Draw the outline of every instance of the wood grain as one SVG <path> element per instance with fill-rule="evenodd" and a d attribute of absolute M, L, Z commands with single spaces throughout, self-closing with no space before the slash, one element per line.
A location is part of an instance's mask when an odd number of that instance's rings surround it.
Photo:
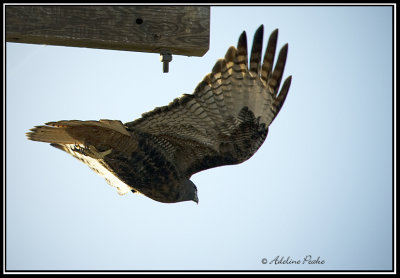
<path fill-rule="evenodd" d="M 202 56 L 208 51 L 209 43 L 210 6 L 69 6 L 20 6 L 6 6 L 6 41 L 11 42 L 43 44 L 108 49 L 159 53 L 166 52 L 173 54 L 192 56 Z"/>

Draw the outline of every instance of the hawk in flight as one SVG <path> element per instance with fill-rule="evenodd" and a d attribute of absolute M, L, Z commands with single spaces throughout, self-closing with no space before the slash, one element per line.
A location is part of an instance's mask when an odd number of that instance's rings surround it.
<path fill-rule="evenodd" d="M 255 32 L 249 63 L 248 58 L 246 32 L 242 33 L 238 41 L 237 48 L 231 46 L 223 59 L 218 60 L 212 70 L 197 86 L 193 94 L 184 94 L 167 105 L 143 114 L 141 118 L 124 124 L 118 120 L 83 121 L 73 120 L 50 122 L 43 126 L 35 126 L 26 136 L 31 140 L 45 142 L 74 156 L 106 179 L 109 184 L 117 189 L 119 194 L 124 194 L 130 191 L 143 194 L 152 199 L 160 202 L 171 203 L 191 200 L 198 203 L 197 188 L 190 178 L 195 173 L 218 166 L 238 164 L 248 160 L 260 147 L 266 138 L 269 126 L 279 112 L 286 98 L 291 82 L 291 75 L 286 79 L 279 91 L 288 51 L 287 43 L 281 49 L 273 68 L 278 34 L 277 29 L 270 34 L 264 57 L 262 61 L 263 24 Z"/>

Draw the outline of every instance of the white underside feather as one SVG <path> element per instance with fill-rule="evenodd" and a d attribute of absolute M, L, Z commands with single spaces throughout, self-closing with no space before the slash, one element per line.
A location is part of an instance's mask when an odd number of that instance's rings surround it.
<path fill-rule="evenodd" d="M 119 195 L 123 195 L 129 192 L 135 189 L 128 185 L 123 182 L 105 167 L 101 162 L 105 163 L 103 159 L 95 159 L 84 155 L 78 152 L 74 151 L 74 149 L 77 145 L 73 144 L 65 144 L 65 151 L 67 152 L 87 165 L 94 171 L 101 176 L 104 177 L 108 184 L 116 188 Z M 83 145 L 79 145 L 79 146 L 83 148 Z"/>

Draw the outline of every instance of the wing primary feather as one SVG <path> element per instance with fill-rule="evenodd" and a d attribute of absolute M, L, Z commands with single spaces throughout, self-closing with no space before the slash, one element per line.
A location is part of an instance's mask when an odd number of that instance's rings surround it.
<path fill-rule="evenodd" d="M 274 102 L 274 104 L 273 104 L 276 109 L 276 115 L 278 114 L 284 103 L 286 98 L 291 84 L 292 76 L 288 76 L 290 77 L 287 77 L 283 84 L 278 96 L 277 97 Z"/>
<path fill-rule="evenodd" d="M 258 75 L 260 68 L 261 53 L 262 51 L 263 37 L 264 29 L 262 24 L 257 30 L 254 35 L 252 49 L 250 59 L 250 71 Z"/>
<path fill-rule="evenodd" d="M 276 97 L 279 88 L 283 73 L 286 61 L 288 50 L 288 44 L 285 44 L 280 51 L 278 57 L 275 67 L 273 71 L 271 79 L 269 79 L 269 84 L 267 84 L 271 87 L 274 94 Z"/>
<path fill-rule="evenodd" d="M 278 36 L 278 29 L 275 29 L 271 34 L 269 38 L 267 46 L 264 57 L 261 73 L 261 79 L 267 82 L 270 77 L 270 73 L 271 74 L 274 61 L 277 42 Z"/>
<path fill-rule="evenodd" d="M 246 67 L 247 70 L 247 63 L 248 59 L 247 52 L 247 38 L 246 33 L 247 32 L 243 31 L 239 38 L 237 48 L 236 58 L 238 63 L 243 63 Z M 244 70 L 243 68 L 242 70 Z"/>

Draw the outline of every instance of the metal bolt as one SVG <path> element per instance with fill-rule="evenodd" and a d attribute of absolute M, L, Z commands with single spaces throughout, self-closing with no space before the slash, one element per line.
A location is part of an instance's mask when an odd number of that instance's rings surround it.
<path fill-rule="evenodd" d="M 172 54 L 171 54 L 167 52 L 162 52 L 160 55 L 160 61 L 163 62 L 163 71 L 164 73 L 168 73 L 169 71 L 169 62 L 173 61 L 172 60 Z"/>

